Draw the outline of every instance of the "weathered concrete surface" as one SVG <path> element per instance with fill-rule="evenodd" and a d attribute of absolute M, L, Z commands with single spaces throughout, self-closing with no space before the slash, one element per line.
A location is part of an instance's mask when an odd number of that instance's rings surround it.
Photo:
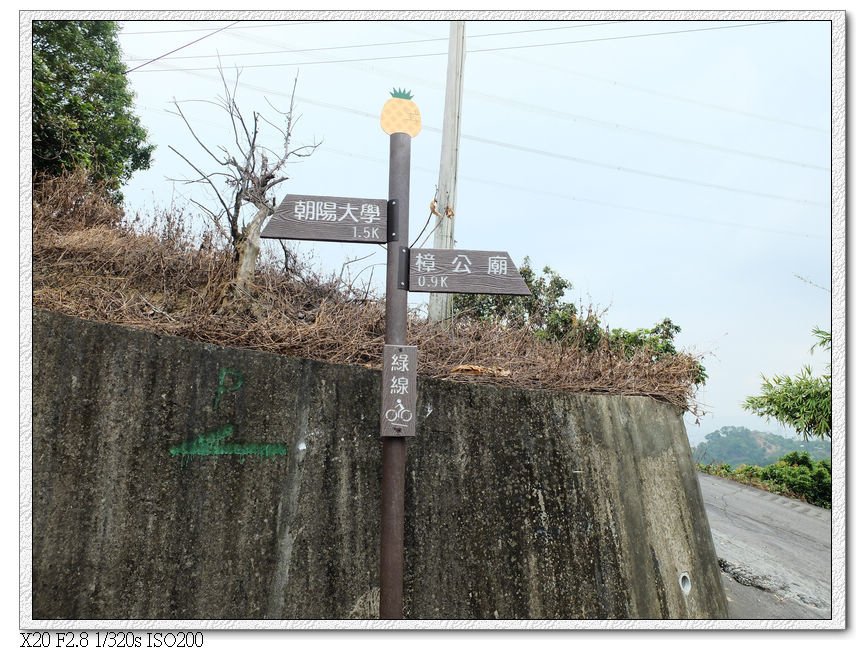
<path fill-rule="evenodd" d="M 33 324 L 33 619 L 147 619 L 344 618 L 368 615 L 374 607 L 377 578 L 380 448 L 377 435 L 380 374 L 367 370 L 213 346 L 36 311 Z M 481 619 L 724 618 L 727 610 L 715 553 L 680 413 L 648 398 L 559 394 L 420 380 L 417 437 L 408 443 L 406 546 L 406 617 Z M 225 451 L 230 443 L 236 454 L 182 455 L 177 450 Z"/>

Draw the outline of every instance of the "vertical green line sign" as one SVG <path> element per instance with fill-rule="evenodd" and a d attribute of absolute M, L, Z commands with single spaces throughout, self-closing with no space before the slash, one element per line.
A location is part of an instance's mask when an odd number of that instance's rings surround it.
<path fill-rule="evenodd" d="M 380 427 L 381 436 L 415 436 L 417 388 L 417 346 L 391 345 L 385 344 L 383 355 L 382 388 Z"/>

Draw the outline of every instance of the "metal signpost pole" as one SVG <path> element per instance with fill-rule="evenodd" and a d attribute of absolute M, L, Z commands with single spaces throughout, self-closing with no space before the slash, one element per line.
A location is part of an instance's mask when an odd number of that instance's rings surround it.
<path fill-rule="evenodd" d="M 406 267 L 407 263 L 411 136 L 399 132 L 390 134 L 389 204 L 386 297 L 386 326 L 385 345 L 402 345 L 406 344 L 407 316 L 407 304 Z M 380 619 L 403 619 L 404 502 L 405 490 L 406 438 L 401 436 L 382 437 L 382 482 L 380 548 Z"/>
<path fill-rule="evenodd" d="M 406 345 L 408 291 L 436 293 L 479 293 L 529 295 L 529 290 L 507 252 L 454 249 L 408 249 L 411 139 L 421 131 L 421 116 L 408 91 L 394 89 L 381 114 L 381 126 L 390 138 L 389 200 L 315 195 L 287 195 L 271 217 L 261 234 L 263 238 L 292 239 L 376 244 L 387 242 L 386 309 L 386 327 L 383 353 L 380 425 L 382 460 L 380 549 L 380 594 L 379 617 L 383 619 L 403 619 L 404 514 L 407 437 L 415 436 L 417 420 L 415 413 L 417 397 L 417 347 Z"/>

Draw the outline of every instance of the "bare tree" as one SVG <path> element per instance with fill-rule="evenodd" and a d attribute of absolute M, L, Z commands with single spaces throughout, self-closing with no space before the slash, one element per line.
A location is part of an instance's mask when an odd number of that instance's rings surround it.
<path fill-rule="evenodd" d="M 228 146 L 206 144 L 198 135 L 178 102 L 173 102 L 176 111 L 197 143 L 210 158 L 215 169 L 206 171 L 173 146 L 168 146 L 197 173 L 197 177 L 185 182 L 207 185 L 216 199 L 216 210 L 197 201 L 193 201 L 209 217 L 217 231 L 231 244 L 234 253 L 235 271 L 232 283 L 226 290 L 222 303 L 249 296 L 260 246 L 260 234 L 264 220 L 273 213 L 276 203 L 273 189 L 288 178 L 284 171 L 290 158 L 311 156 L 318 144 L 291 147 L 292 130 L 297 121 L 294 115 L 294 100 L 297 81 L 295 77 L 288 111 L 280 111 L 267 102 L 279 116 L 277 124 L 255 111 L 245 118 L 236 101 L 239 72 L 235 78 L 234 86 L 230 86 L 220 66 L 220 73 L 224 94 L 211 102 L 226 112 L 233 132 L 233 143 Z M 276 133 L 263 134 L 264 127 L 269 127 Z M 250 206 L 256 210 L 249 219 Z M 274 146 L 268 146 L 262 142 L 279 143 Z"/>

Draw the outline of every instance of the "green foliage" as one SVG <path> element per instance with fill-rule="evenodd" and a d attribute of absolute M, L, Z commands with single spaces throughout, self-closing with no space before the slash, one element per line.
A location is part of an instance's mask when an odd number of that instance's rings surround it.
<path fill-rule="evenodd" d="M 758 487 L 775 493 L 798 498 L 820 507 L 831 508 L 831 465 L 828 459 L 815 461 L 805 452 L 793 452 L 785 455 L 776 462 L 765 467 L 742 465 L 733 470 L 729 463 L 704 465 L 698 463 L 698 469 L 703 472 L 727 478 Z"/>
<path fill-rule="evenodd" d="M 775 434 L 751 430 L 744 427 L 725 426 L 708 434 L 692 451 L 693 458 L 698 462 L 709 463 L 728 463 L 735 467 L 743 464 L 750 465 L 764 466 L 777 461 L 786 454 L 800 452 L 804 452 L 817 459 L 828 458 L 831 453 L 830 442 L 826 440 L 803 441 L 800 439 L 788 438 Z"/>
<path fill-rule="evenodd" d="M 105 182 L 118 203 L 122 197 L 118 190 L 136 170 L 149 168 L 153 146 L 145 144 L 147 134 L 132 111 L 133 95 L 128 86 L 117 37 L 119 27 L 115 21 L 70 21 L 38 20 L 33 22 L 33 174 L 55 177 L 79 167 L 85 168 L 95 180 Z"/>
<path fill-rule="evenodd" d="M 770 380 L 763 375 L 760 395 L 748 397 L 743 404 L 744 408 L 768 419 L 775 419 L 785 425 L 790 426 L 806 440 L 812 437 L 820 438 L 831 437 L 831 377 L 827 374 L 820 376 L 813 375 L 810 367 L 806 366 L 794 377 L 783 375 L 777 375 Z M 818 340 L 812 348 L 819 347 L 829 349 L 831 345 L 831 334 L 816 327 L 813 331 Z"/>
<path fill-rule="evenodd" d="M 817 342 L 812 346 L 811 351 L 818 347 L 819 347 L 825 350 L 831 350 L 831 333 L 821 329 L 819 327 L 815 327 L 812 332 L 817 339 Z"/>
<path fill-rule="evenodd" d="M 632 331 L 616 328 L 611 331 L 611 342 L 621 347 L 631 355 L 638 349 L 650 349 L 657 357 L 676 353 L 675 349 L 672 343 L 674 336 L 680 332 L 681 328 L 673 323 L 668 317 L 650 329 L 639 329 Z"/>
<path fill-rule="evenodd" d="M 627 358 L 639 351 L 647 351 L 655 361 L 678 354 L 673 342 L 676 335 L 681 332 L 681 328 L 673 323 L 670 318 L 665 318 L 660 322 L 649 329 L 641 328 L 631 331 L 618 328 L 612 330 L 610 334 L 610 345 L 620 348 Z M 705 384 L 707 377 L 706 369 L 702 364 L 698 364 L 695 372 L 694 383 L 698 385 Z"/>
<path fill-rule="evenodd" d="M 678 355 L 672 339 L 682 330 L 667 317 L 651 328 L 631 331 L 619 328 L 609 331 L 602 324 L 601 315 L 589 308 L 585 310 L 563 300 L 565 292 L 572 288 L 572 283 L 547 266 L 538 275 L 532 268 L 529 258 L 525 258 L 519 270 L 530 291 L 530 296 L 489 295 L 485 294 L 455 294 L 454 299 L 454 313 L 456 318 L 472 318 L 499 323 L 512 327 L 529 327 L 541 340 L 556 341 L 592 353 L 605 346 L 629 359 L 639 351 L 649 353 L 653 361 Z M 698 385 L 704 384 L 707 378 L 705 366 L 696 362 L 693 382 Z"/>
<path fill-rule="evenodd" d="M 561 301 L 565 292 L 572 287 L 571 283 L 548 267 L 544 267 L 542 274 L 538 275 L 531 267 L 529 258 L 525 258 L 519 270 L 531 293 L 529 296 L 517 296 L 486 294 L 455 294 L 454 299 L 454 309 L 455 317 L 467 317 L 487 321 L 497 321 L 513 327 L 530 326 L 541 338 L 560 340 L 564 339 L 572 329 L 576 308 L 573 304 Z"/>
<path fill-rule="evenodd" d="M 793 451 L 784 455 L 779 461 L 788 465 L 794 465 L 806 467 L 809 469 L 813 468 L 814 464 L 809 454 L 805 452 Z"/>

